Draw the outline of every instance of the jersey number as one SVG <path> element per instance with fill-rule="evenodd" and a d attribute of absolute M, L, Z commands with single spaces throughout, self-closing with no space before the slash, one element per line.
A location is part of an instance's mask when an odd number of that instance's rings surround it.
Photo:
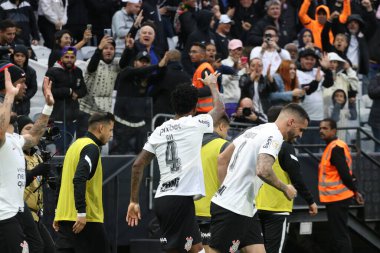
<path fill-rule="evenodd" d="M 172 173 L 175 172 L 179 171 L 181 167 L 181 160 L 182 159 L 178 158 L 178 154 L 177 145 L 175 141 L 169 141 L 167 142 L 166 155 L 166 163 L 170 168 Z"/>
<path fill-rule="evenodd" d="M 231 172 L 234 168 L 239 155 L 244 147 L 246 145 L 247 141 L 244 141 L 239 147 L 233 159 L 233 161 L 229 167 L 229 169 Z"/>

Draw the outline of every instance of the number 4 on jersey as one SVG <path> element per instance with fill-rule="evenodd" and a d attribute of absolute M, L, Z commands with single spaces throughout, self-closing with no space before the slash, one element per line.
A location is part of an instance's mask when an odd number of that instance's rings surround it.
<path fill-rule="evenodd" d="M 170 168 L 172 173 L 175 172 L 179 171 L 181 167 L 181 160 L 182 159 L 178 158 L 178 154 L 177 145 L 175 141 L 169 141 L 167 142 L 166 155 L 166 163 Z"/>

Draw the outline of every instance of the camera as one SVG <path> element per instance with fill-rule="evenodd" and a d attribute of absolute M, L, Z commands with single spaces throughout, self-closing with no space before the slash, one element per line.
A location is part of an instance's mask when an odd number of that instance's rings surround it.
<path fill-rule="evenodd" d="M 43 136 L 43 137 L 46 141 L 53 142 L 61 138 L 61 136 L 60 129 L 57 127 L 48 127 L 45 132 Z"/>
<path fill-rule="evenodd" d="M 251 115 L 252 113 L 252 112 L 251 108 L 243 108 L 242 111 L 243 116 L 247 117 Z"/>

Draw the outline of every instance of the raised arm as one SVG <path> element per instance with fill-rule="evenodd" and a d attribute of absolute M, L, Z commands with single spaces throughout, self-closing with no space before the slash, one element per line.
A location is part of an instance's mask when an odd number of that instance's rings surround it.
<path fill-rule="evenodd" d="M 206 76 L 204 79 L 200 79 L 202 82 L 210 88 L 213 100 L 213 109 L 207 113 L 211 115 L 211 118 L 212 116 L 214 122 L 220 118 L 222 117 L 225 112 L 225 107 L 218 89 L 217 78 L 219 77 L 220 73 L 215 72 L 215 73 L 208 75 L 206 72 Z"/>
<path fill-rule="evenodd" d="M 295 198 L 297 193 L 296 189 L 291 185 L 286 185 L 281 181 L 278 178 L 275 174 L 272 168 L 273 165 L 275 161 L 274 157 L 268 154 L 258 154 L 256 170 L 256 175 L 266 183 L 270 185 L 283 192 L 288 199 L 290 200 Z"/>
<path fill-rule="evenodd" d="M 15 96 L 18 94 L 21 84 L 19 84 L 15 87 L 13 86 L 9 72 L 7 68 L 4 70 L 5 78 L 5 86 L 6 92 L 4 100 L 0 105 L 0 148 L 2 147 L 6 140 L 6 135 L 7 129 L 9 125 L 11 113 L 11 111 L 14 101 Z"/>
<path fill-rule="evenodd" d="M 46 104 L 41 114 L 34 124 L 29 134 L 28 134 L 23 135 L 25 142 L 23 149 L 25 150 L 29 149 L 34 146 L 37 145 L 40 139 L 44 133 L 50 116 L 53 110 L 54 100 L 51 90 L 52 83 L 47 76 L 44 79 L 43 88 L 45 100 Z"/>
<path fill-rule="evenodd" d="M 132 167 L 131 184 L 131 189 L 130 202 L 126 218 L 128 225 L 133 227 L 138 225 L 138 220 L 141 219 L 141 213 L 139 205 L 139 195 L 140 185 L 144 169 L 153 159 L 155 155 L 143 149 L 138 156 L 135 161 Z"/>

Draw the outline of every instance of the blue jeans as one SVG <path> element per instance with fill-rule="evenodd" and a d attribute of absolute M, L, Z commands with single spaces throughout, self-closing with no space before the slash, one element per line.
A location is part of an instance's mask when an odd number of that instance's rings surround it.
<path fill-rule="evenodd" d="M 61 138 L 55 141 L 57 155 L 65 155 L 67 150 L 69 147 L 74 138 L 77 126 L 77 122 L 66 122 L 62 123 L 54 122 L 55 127 L 56 126 L 60 129 L 61 133 Z"/>

